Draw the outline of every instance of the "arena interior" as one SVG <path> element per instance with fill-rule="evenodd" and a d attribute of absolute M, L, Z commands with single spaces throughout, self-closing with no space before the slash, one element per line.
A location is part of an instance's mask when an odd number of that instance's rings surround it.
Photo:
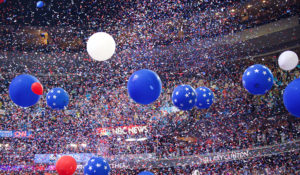
<path fill-rule="evenodd" d="M 28 0 L 0 0 L 0 153 L 0 175 L 50 175 L 54 174 L 67 175 L 75 174 L 124 175 L 220 175 L 293 175 L 300 174 L 299 150 L 300 146 L 300 118 L 288 110 L 283 98 L 286 86 L 300 77 L 300 64 L 288 71 L 281 68 L 278 62 L 279 56 L 286 51 L 292 51 L 300 57 L 300 0 L 46 0 L 42 1 Z M 162 86 L 160 95 L 155 101 L 147 105 L 136 102 L 129 93 L 128 89 L 130 76 L 141 69 L 151 70 L 159 76 Z M 200 109 L 196 106 L 189 110 L 181 110 L 174 102 L 173 90 L 181 84 L 189 85 L 195 89 L 199 87 L 208 87 L 213 93 L 214 99 L 212 105 L 205 109 Z M 39 99 L 34 105 L 23 107 L 13 101 L 13 79 L 22 74 L 35 76 L 43 87 L 43 93 L 38 95 Z M 253 95 L 245 86 L 243 74 L 249 66 L 260 64 L 268 68 L 274 77 L 272 87 L 261 95 Z M 113 37 L 116 47 L 112 57 L 102 61 L 94 59 L 87 50 L 88 39 L 96 32 L 104 32 Z M 47 94 L 57 86 L 67 91 L 69 103 L 61 109 L 55 109 L 48 103 Z M 89 160 L 94 157 L 101 157 L 108 162 L 110 171 L 89 171 Z M 68 163 L 64 162 L 64 170 L 59 170 L 57 161 L 67 154 L 76 160 L 76 171 L 72 173 L 63 173 Z M 26 93 L 28 89 L 24 88 L 21 92 Z"/>

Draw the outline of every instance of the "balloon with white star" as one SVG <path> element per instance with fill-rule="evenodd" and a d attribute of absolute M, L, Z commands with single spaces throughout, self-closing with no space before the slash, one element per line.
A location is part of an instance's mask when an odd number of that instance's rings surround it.
<path fill-rule="evenodd" d="M 292 51 L 286 51 L 282 53 L 281 54 L 278 59 L 278 63 L 280 68 L 287 71 L 293 70 L 297 66 L 299 61 L 298 57 L 296 53 Z"/>
<path fill-rule="evenodd" d="M 272 88 L 274 79 L 273 76 L 272 71 L 271 73 L 270 69 L 265 66 L 258 64 L 254 65 L 253 65 L 247 68 L 244 73 L 242 79 L 244 88 L 250 93 L 254 95 L 262 95 L 269 91 Z"/>
<path fill-rule="evenodd" d="M 205 87 L 198 87 L 196 90 L 197 95 L 197 99 L 196 106 L 200 109 L 208 109 L 212 104 L 214 99 L 214 95 L 212 91 L 209 88 Z"/>
<path fill-rule="evenodd" d="M 193 108 L 194 107 L 197 100 L 197 95 L 195 89 L 189 85 L 181 85 L 177 87 L 176 87 L 173 92 L 172 97 L 172 101 L 173 103 L 178 109 L 183 110 L 189 110 Z"/>
<path fill-rule="evenodd" d="M 46 97 L 47 101 L 47 104 L 50 108 L 59 110 L 63 110 L 68 105 L 69 101 L 69 96 L 67 92 L 64 89 L 60 88 L 52 88 L 48 93 Z"/>
<path fill-rule="evenodd" d="M 162 85 L 160 78 L 156 73 L 150 70 L 146 69 L 142 69 L 135 72 L 131 75 L 127 83 L 127 87 L 129 95 L 134 101 L 140 104 L 146 105 L 152 103 L 156 100 L 157 100 L 161 93 Z"/>
<path fill-rule="evenodd" d="M 84 175 L 108 175 L 111 169 L 108 163 L 104 158 L 100 157 L 92 157 L 85 166 L 84 169 Z"/>
<path fill-rule="evenodd" d="M 284 104 L 289 113 L 296 117 L 300 117 L 300 78 L 296 79 L 290 83 L 288 85 L 285 89 L 283 94 L 283 98 Z"/>
<path fill-rule="evenodd" d="M 147 171 L 142 171 L 144 172 L 141 172 L 137 175 L 155 175 L 151 172 Z"/>

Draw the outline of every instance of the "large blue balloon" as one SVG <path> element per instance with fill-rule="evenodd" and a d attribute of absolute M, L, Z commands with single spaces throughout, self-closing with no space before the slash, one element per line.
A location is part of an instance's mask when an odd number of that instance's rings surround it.
<path fill-rule="evenodd" d="M 94 158 L 94 157 L 89 160 L 87 165 L 84 168 L 84 175 L 108 175 L 111 169 L 108 163 L 104 158 L 100 157 Z"/>
<path fill-rule="evenodd" d="M 41 96 L 34 93 L 31 88 L 32 88 L 32 85 L 37 82 L 40 83 L 37 78 L 31 75 L 25 74 L 23 74 L 18 76 L 13 79 L 9 86 L 9 95 L 13 102 L 19 106 L 24 107 L 28 107 L 33 105 L 37 103 L 39 100 Z"/>
<path fill-rule="evenodd" d="M 69 102 L 69 98 L 68 94 L 64 89 L 60 88 L 52 88 L 48 93 L 46 99 L 47 97 L 47 105 L 53 109 L 61 110 L 65 108 L 68 104 Z"/>
<path fill-rule="evenodd" d="M 146 105 L 151 103 L 158 99 L 161 93 L 162 85 L 161 81 L 158 75 L 154 72 L 150 70 L 144 69 L 137 71 L 132 74 L 129 79 L 127 85 L 129 95 L 135 102 Z"/>
<path fill-rule="evenodd" d="M 142 171 L 144 172 L 141 172 L 137 175 L 155 175 L 151 172 L 147 171 Z"/>
<path fill-rule="evenodd" d="M 178 109 L 183 110 L 189 110 L 193 108 L 197 100 L 196 98 L 197 96 L 195 89 L 193 88 L 189 85 L 181 85 L 177 87 L 176 87 L 173 92 L 172 97 L 172 101 L 173 103 Z"/>
<path fill-rule="evenodd" d="M 242 78 L 243 80 L 243 85 L 249 93 L 253 94 L 254 95 L 260 95 L 264 94 L 272 88 L 273 82 L 273 75 L 271 71 L 266 67 L 262 65 L 258 64 L 254 65 L 253 65 L 246 69 L 244 73 Z"/>
<path fill-rule="evenodd" d="M 300 78 L 297 79 L 293 81 L 286 87 L 284 91 L 283 98 L 284 104 L 286 108 L 290 113 L 296 117 L 300 117 Z"/>
<path fill-rule="evenodd" d="M 36 5 L 38 9 L 39 8 L 42 8 L 44 6 L 44 2 L 42 1 L 38 1 Z"/>
<path fill-rule="evenodd" d="M 212 91 L 209 88 L 205 87 L 200 87 L 196 89 L 197 96 L 197 100 L 196 105 L 199 109 L 208 109 L 212 104 L 214 99 L 214 95 Z"/>

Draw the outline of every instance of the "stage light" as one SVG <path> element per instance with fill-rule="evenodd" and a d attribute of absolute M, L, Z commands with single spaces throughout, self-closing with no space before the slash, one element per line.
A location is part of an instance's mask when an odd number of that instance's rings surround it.
<path fill-rule="evenodd" d="M 130 142 L 132 141 L 136 141 L 136 139 L 132 138 L 129 138 L 127 139 L 124 140 Z"/>
<path fill-rule="evenodd" d="M 144 138 L 140 138 L 136 140 L 138 141 L 144 141 L 148 139 L 145 137 Z"/>
<path fill-rule="evenodd" d="M 141 138 L 137 138 L 139 139 L 132 138 L 129 138 L 124 141 L 130 141 L 128 142 L 133 141 L 144 141 L 148 139 L 145 137 Z"/>
<path fill-rule="evenodd" d="M 77 147 L 77 145 L 72 143 L 72 144 L 69 145 L 72 147 Z"/>

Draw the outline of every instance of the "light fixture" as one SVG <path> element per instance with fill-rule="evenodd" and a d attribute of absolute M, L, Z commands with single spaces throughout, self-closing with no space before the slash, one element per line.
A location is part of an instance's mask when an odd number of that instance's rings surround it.
<path fill-rule="evenodd" d="M 247 8 L 251 8 L 252 6 L 250 3 L 247 7 Z"/>
<path fill-rule="evenodd" d="M 144 138 L 140 138 L 136 140 L 138 141 L 144 141 L 148 139 L 145 137 Z"/>
<path fill-rule="evenodd" d="M 69 145 L 72 147 L 77 147 L 77 145 L 72 143 L 72 144 Z"/>
<path fill-rule="evenodd" d="M 86 147 L 88 145 L 84 143 L 81 144 L 82 147 Z"/>
<path fill-rule="evenodd" d="M 125 139 L 125 141 L 130 141 L 128 142 L 132 141 L 136 141 L 136 139 L 132 138 L 127 138 L 129 139 Z"/>
<path fill-rule="evenodd" d="M 133 141 L 144 141 L 148 139 L 145 137 L 142 138 L 137 138 L 139 139 L 131 138 L 125 139 L 125 141 L 130 141 L 128 142 Z"/>

